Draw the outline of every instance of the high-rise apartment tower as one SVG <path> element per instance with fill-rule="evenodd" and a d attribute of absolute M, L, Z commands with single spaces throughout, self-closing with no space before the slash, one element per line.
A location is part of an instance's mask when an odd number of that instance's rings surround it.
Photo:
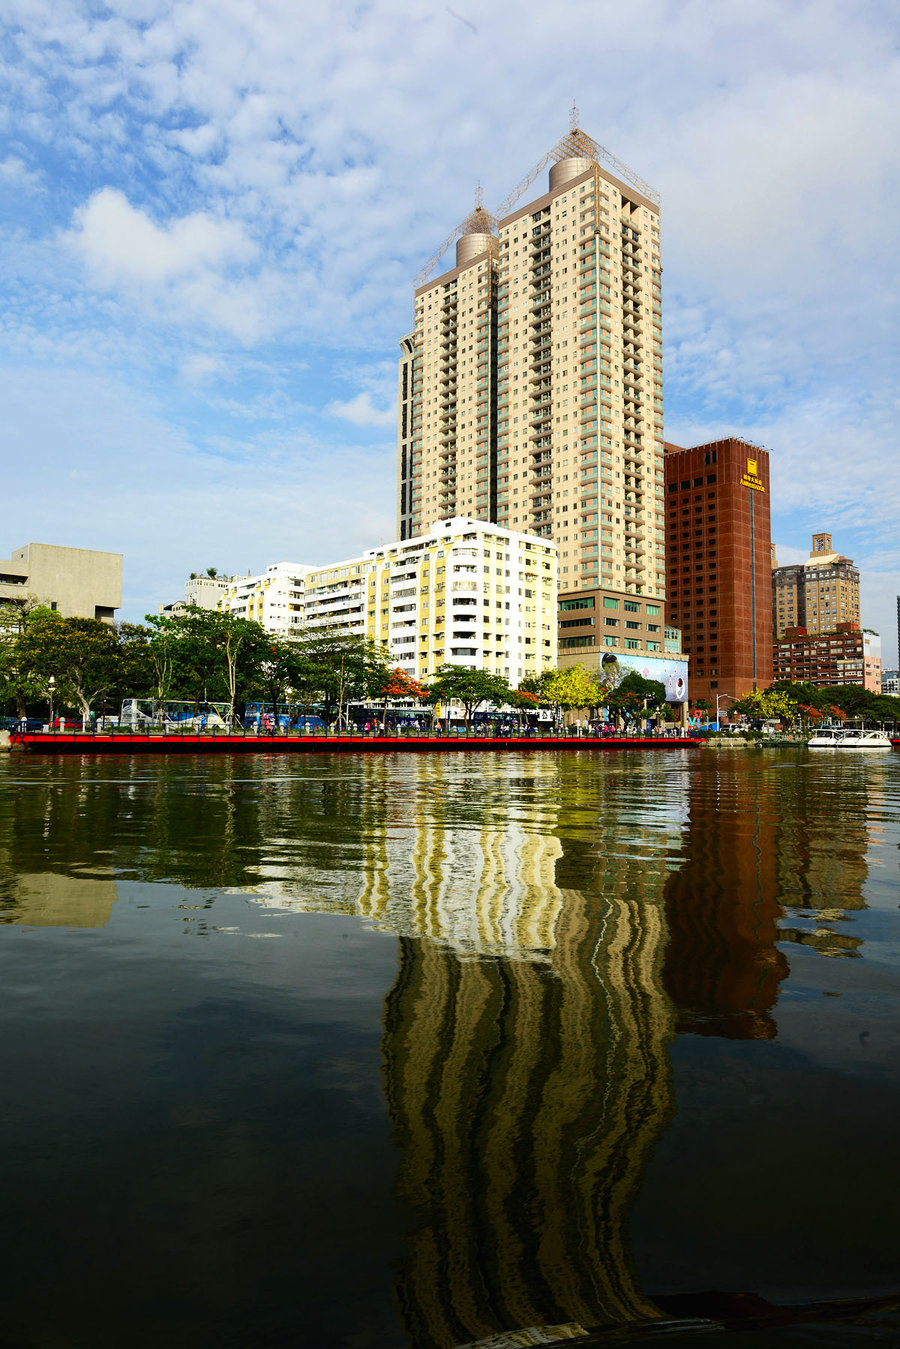
<path fill-rule="evenodd" d="M 664 599 L 665 583 L 659 203 L 654 191 L 575 126 L 492 217 L 481 205 L 457 228 L 456 267 L 419 285 L 415 293 L 415 329 L 401 341 L 398 505 L 400 538 L 416 536 L 441 519 L 463 514 L 557 541 L 561 589 Z M 516 201 L 547 167 L 548 190 L 522 207 Z"/>
<path fill-rule="evenodd" d="M 833 550 L 831 533 L 813 534 L 810 556 L 804 563 L 772 568 L 773 628 L 776 642 L 783 637 L 787 629 L 802 625 L 808 633 L 829 632 L 839 623 L 860 624 L 860 587 L 859 572 L 852 561 Z"/>

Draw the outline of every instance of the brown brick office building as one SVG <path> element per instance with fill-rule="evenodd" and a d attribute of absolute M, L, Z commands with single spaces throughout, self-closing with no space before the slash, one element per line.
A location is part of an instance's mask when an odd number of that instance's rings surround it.
<path fill-rule="evenodd" d="M 768 452 L 734 437 L 686 449 L 666 444 L 666 530 L 667 622 L 682 631 L 682 648 L 691 657 L 691 702 L 704 699 L 714 707 L 718 694 L 737 699 L 755 688 L 766 688 L 772 680 L 772 578 Z"/>

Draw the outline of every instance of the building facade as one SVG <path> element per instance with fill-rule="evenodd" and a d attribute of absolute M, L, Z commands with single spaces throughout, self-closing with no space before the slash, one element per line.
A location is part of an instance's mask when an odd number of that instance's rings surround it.
<path fill-rule="evenodd" d="M 547 190 L 523 207 L 508 200 L 496 220 L 480 207 L 460 227 L 455 268 L 419 286 L 415 293 L 415 329 L 401 341 L 398 516 L 401 539 L 415 537 L 446 517 L 461 513 L 557 543 L 561 589 L 623 599 L 643 595 L 661 607 L 665 599 L 664 474 L 659 209 L 657 194 L 622 165 L 582 132 L 574 128 L 545 158 L 550 167 Z"/>
<path fill-rule="evenodd" d="M 214 610 L 218 609 L 234 578 L 192 573 L 185 584 L 185 599 L 158 606 L 158 613 L 165 616 L 172 616 L 180 614 L 191 608 Z"/>
<path fill-rule="evenodd" d="M 818 687 L 855 684 L 877 694 L 882 692 L 880 636 L 874 633 L 860 631 L 857 624 L 841 623 L 831 632 L 808 633 L 803 627 L 790 628 L 774 645 L 774 679 L 781 681 L 809 683 Z"/>
<path fill-rule="evenodd" d="M 23 605 L 28 599 L 47 606 L 64 617 L 88 617 L 113 622 L 121 601 L 123 554 L 65 547 L 31 542 L 14 551 L 9 559 L 0 560 L 0 603 Z"/>
<path fill-rule="evenodd" d="M 773 564 L 772 582 L 773 629 L 776 642 L 782 637 L 788 628 L 804 627 L 808 633 L 829 632 L 839 623 L 860 624 L 860 593 L 859 572 L 851 560 L 836 553 L 832 545 L 832 534 L 818 533 L 812 536 L 812 547 L 809 558 L 801 564 L 779 567 Z"/>
<path fill-rule="evenodd" d="M 308 571 L 305 577 L 304 621 L 309 628 L 328 626 L 369 638 L 386 646 L 395 665 L 418 680 L 427 680 L 443 664 L 463 665 L 504 675 L 513 685 L 556 664 L 557 549 L 551 541 L 534 538 L 475 519 L 455 518 L 433 524 L 426 534 L 366 551 L 359 557 Z"/>
<path fill-rule="evenodd" d="M 900 670 L 882 670 L 882 676 L 881 689 L 882 693 L 892 696 L 900 696 Z"/>
<path fill-rule="evenodd" d="M 769 457 L 766 451 L 734 437 L 687 449 L 667 444 L 666 467 L 666 521 L 668 596 L 667 612 L 670 623 L 681 630 L 683 651 L 690 657 L 691 699 L 713 702 L 719 697 L 739 698 L 754 689 L 767 687 L 772 678 L 771 607 L 771 546 L 769 489 Z"/>
<path fill-rule="evenodd" d="M 230 612 L 236 616 L 258 622 L 270 632 L 283 636 L 298 631 L 304 620 L 303 612 L 306 575 L 314 568 L 305 564 L 282 562 L 270 566 L 261 575 L 229 578 L 217 607 Z"/>

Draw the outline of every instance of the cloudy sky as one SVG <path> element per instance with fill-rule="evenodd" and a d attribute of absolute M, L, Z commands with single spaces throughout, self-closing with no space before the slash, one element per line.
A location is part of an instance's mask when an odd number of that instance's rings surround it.
<path fill-rule="evenodd" d="M 807 556 L 811 532 L 826 528 L 864 570 L 863 621 L 881 631 L 887 663 L 897 663 L 894 597 L 900 591 L 898 357 L 900 61 L 896 4 L 776 0 L 630 0 L 426 4 L 419 0 L 317 5 L 288 0 L 5 0 L 0 30 L 0 178 L 2 554 L 31 539 L 126 553 L 124 617 L 136 617 L 179 595 L 191 569 L 259 570 L 273 560 L 324 561 L 394 538 L 396 340 L 411 327 L 412 277 L 469 208 L 479 179 L 488 205 L 502 200 L 566 129 L 573 99 L 583 127 L 662 193 L 667 438 L 685 444 L 736 432 L 772 449 L 773 534 L 783 563 Z"/>

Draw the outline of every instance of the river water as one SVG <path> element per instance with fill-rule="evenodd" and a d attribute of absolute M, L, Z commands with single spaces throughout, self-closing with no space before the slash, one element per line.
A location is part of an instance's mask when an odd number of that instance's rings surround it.
<path fill-rule="evenodd" d="M 900 1315 L 868 1303 L 838 1325 L 805 1304 L 888 1297 L 900 1291 L 900 851 L 900 756 L 729 749 L 722 751 L 159 759 L 0 757 L 0 979 L 2 1018 L 0 1345 L 5 1349 L 263 1346 L 508 1347 L 594 1336 L 591 1343 L 655 1343 L 654 1324 L 700 1316 L 740 1327 L 754 1309 L 766 1331 L 674 1336 L 672 1345 L 900 1344 Z"/>

